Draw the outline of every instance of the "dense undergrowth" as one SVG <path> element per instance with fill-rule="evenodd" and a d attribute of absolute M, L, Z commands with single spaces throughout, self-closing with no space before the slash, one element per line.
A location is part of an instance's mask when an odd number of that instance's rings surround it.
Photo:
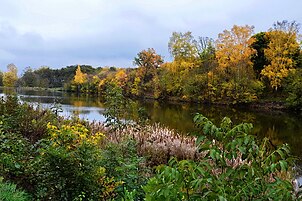
<path fill-rule="evenodd" d="M 210 120 L 199 114 L 193 119 L 200 130 L 196 137 L 182 136 L 171 130 L 157 125 L 150 125 L 144 121 L 139 124 L 132 122 L 122 121 L 123 117 L 118 115 L 124 112 L 119 109 L 118 92 L 113 99 L 108 99 L 106 104 L 112 106 L 107 111 L 107 118 L 111 120 L 104 123 L 82 121 L 75 117 L 67 120 L 60 117 L 53 112 L 18 103 L 17 98 L 9 96 L 0 100 L 0 200 L 130 200 L 244 200 L 248 199 L 257 200 L 298 200 L 291 183 L 294 173 L 292 169 L 294 161 L 286 144 L 274 149 L 267 138 L 259 142 L 254 136 L 249 135 L 252 125 L 244 123 L 234 126 L 229 118 L 224 118 L 219 126 L 215 126 Z"/>

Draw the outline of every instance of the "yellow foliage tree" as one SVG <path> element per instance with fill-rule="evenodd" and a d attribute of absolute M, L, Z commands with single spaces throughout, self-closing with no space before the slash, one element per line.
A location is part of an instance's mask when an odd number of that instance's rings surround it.
<path fill-rule="evenodd" d="M 81 85 L 86 82 L 87 78 L 87 75 L 83 73 L 82 72 L 80 66 L 78 65 L 74 78 L 74 82 L 77 86 L 77 92 L 81 91 L 80 90 L 80 85 Z"/>
<path fill-rule="evenodd" d="M 86 80 L 87 79 L 86 74 L 82 73 L 80 66 L 78 65 L 74 78 L 74 80 L 75 84 L 79 85 L 84 83 Z"/>
<path fill-rule="evenodd" d="M 7 67 L 8 71 L 4 73 L 3 74 L 3 85 L 6 87 L 14 87 L 18 79 L 17 72 L 17 67 L 13 64 L 9 64 Z"/>
<path fill-rule="evenodd" d="M 135 77 L 134 82 L 131 88 L 131 94 L 138 96 L 140 94 L 140 90 L 139 90 L 141 82 L 141 79 L 139 77 Z"/>
<path fill-rule="evenodd" d="M 298 30 L 297 26 L 295 22 L 289 23 L 284 21 L 282 22 L 278 22 L 274 26 L 274 28 L 270 30 L 267 34 L 269 41 L 268 48 L 264 50 L 265 57 L 267 58 L 270 63 L 269 65 L 265 66 L 261 73 L 265 77 L 267 77 L 270 82 L 271 87 L 277 90 L 281 86 L 283 78 L 287 77 L 290 71 L 294 70 L 294 62 L 293 57 L 299 50 L 299 44 L 297 41 L 297 34 Z"/>
<path fill-rule="evenodd" d="M 127 75 L 125 70 L 123 69 L 119 69 L 115 75 L 115 79 L 118 85 L 122 87 L 126 85 L 127 79 Z"/>
<path fill-rule="evenodd" d="M 225 29 L 224 32 L 219 34 L 216 43 L 216 56 L 218 63 L 219 67 L 218 68 L 221 72 L 225 73 L 233 78 L 234 76 L 238 80 L 243 76 L 253 76 L 252 63 L 250 60 L 251 55 L 256 51 L 249 46 L 256 40 L 250 36 L 252 36 L 254 27 L 246 25 L 247 26 L 240 26 L 234 25 L 231 31 Z"/>

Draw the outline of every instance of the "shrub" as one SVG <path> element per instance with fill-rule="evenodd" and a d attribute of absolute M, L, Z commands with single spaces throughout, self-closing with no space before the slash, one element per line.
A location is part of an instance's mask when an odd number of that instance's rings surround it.
<path fill-rule="evenodd" d="M 133 189 L 128 186 L 129 191 L 125 189 L 124 191 L 116 191 L 116 188 L 122 184 L 121 177 L 130 182 L 132 178 L 128 180 L 124 171 L 119 171 L 118 180 L 112 177 L 107 177 L 106 170 L 101 164 L 107 163 L 103 161 L 102 147 L 104 143 L 104 135 L 100 132 L 88 130 L 83 124 L 90 125 L 86 122 L 77 119 L 63 120 L 50 112 L 24 104 L 20 104 L 17 98 L 9 96 L 2 99 L 0 103 L 0 174 L 7 180 L 9 180 L 21 186 L 33 195 L 33 199 L 42 200 L 102 200 L 113 199 L 119 193 L 123 193 L 125 197 L 136 197 L 134 179 L 132 185 Z M 130 160 L 129 165 L 125 170 L 135 172 L 136 166 Z M 133 158 L 135 158 L 134 152 L 131 152 Z"/>
<path fill-rule="evenodd" d="M 124 138 L 119 144 L 113 143 L 108 143 L 103 152 L 104 157 L 102 161 L 103 165 L 107 171 L 107 175 L 110 177 L 114 177 L 116 181 L 120 181 L 124 184 L 117 188 L 117 192 L 118 194 L 117 199 L 126 199 L 127 195 L 132 193 L 133 199 L 138 200 L 143 200 L 144 196 L 144 193 L 141 186 L 146 184 L 149 177 L 150 177 L 151 169 L 146 166 L 146 162 L 144 157 L 138 156 L 137 151 L 137 145 L 135 141 L 128 138 Z"/>
<path fill-rule="evenodd" d="M 302 109 L 302 69 L 297 69 L 297 70 L 291 73 L 287 80 L 285 88 L 288 93 L 288 96 L 286 100 L 288 106 L 297 109 Z"/>
<path fill-rule="evenodd" d="M 232 80 L 227 82 L 223 82 L 219 88 L 220 92 L 218 95 L 224 103 L 230 103 L 234 104 L 243 103 L 250 103 L 256 101 L 263 90 L 264 86 L 263 86 L 262 82 L 258 81 L 246 80 L 241 80 L 236 82 L 235 80 Z"/>
<path fill-rule="evenodd" d="M 147 185 L 144 188 L 146 195 L 146 200 L 244 200 L 248 199 L 255 200 L 291 200 L 295 199 L 294 191 L 290 181 L 291 177 L 290 173 L 293 161 L 290 155 L 288 146 L 286 145 L 273 149 L 267 138 L 259 142 L 255 138 L 255 136 L 249 135 L 253 125 L 245 123 L 233 126 L 230 118 L 224 118 L 221 123 L 220 127 L 217 127 L 205 117 L 199 114 L 194 119 L 197 126 L 202 128 L 204 134 L 198 138 L 197 143 L 199 150 L 205 153 L 205 158 L 197 162 L 187 160 L 179 161 L 171 159 L 168 166 L 160 166 L 155 177 L 151 178 Z"/>
<path fill-rule="evenodd" d="M 3 182 L 3 178 L 0 177 L 0 200 L 3 201 L 28 201 L 30 200 L 28 195 L 23 191 L 18 189 L 17 188 L 15 184 Z"/>
<path fill-rule="evenodd" d="M 25 139 L 19 134 L 5 132 L 4 129 L 6 122 L 1 120 L 0 116 L 0 173 L 5 179 L 14 181 L 18 184 L 22 185 L 26 185 L 27 183 L 25 174 L 28 170 L 28 166 L 30 159 L 31 154 L 31 150 L 30 145 L 26 139 Z"/>
<path fill-rule="evenodd" d="M 38 107 L 34 108 L 34 107 L 27 104 L 20 104 L 16 96 L 7 96 L 6 98 L 2 98 L 0 102 L 0 113 L 2 120 L 6 122 L 3 129 L 7 132 L 14 133 L 20 133 L 24 137 L 34 143 L 43 138 L 47 133 L 47 123 L 51 121 L 51 122 L 55 123 L 57 116 L 50 111 L 42 109 Z"/>
<path fill-rule="evenodd" d="M 33 180 L 36 185 L 35 188 L 36 190 L 35 195 L 37 199 L 68 200 L 80 199 L 83 195 L 88 200 L 97 200 L 108 199 L 114 197 L 114 189 L 120 184 L 112 179 L 106 176 L 105 169 L 101 165 L 101 150 L 98 145 L 103 138 L 103 134 L 99 133 L 92 135 L 87 128 L 80 124 L 72 125 L 62 125 L 60 128 L 48 123 L 49 138 L 41 141 L 38 145 L 39 146 L 38 150 L 39 156 L 36 160 L 34 165 L 36 170 Z"/>
<path fill-rule="evenodd" d="M 122 128 L 125 124 L 125 113 L 127 110 L 127 102 L 122 92 L 122 88 L 120 87 L 115 83 L 108 83 L 106 89 L 106 97 L 105 95 L 106 103 L 105 101 L 106 109 L 104 115 L 106 117 L 106 121 L 105 122 L 106 126 L 110 127 L 113 132 L 118 129 Z"/>

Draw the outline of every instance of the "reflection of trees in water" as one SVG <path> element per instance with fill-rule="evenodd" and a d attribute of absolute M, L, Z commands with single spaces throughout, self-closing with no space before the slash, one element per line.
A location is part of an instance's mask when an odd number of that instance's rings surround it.
<path fill-rule="evenodd" d="M 16 88 L 8 87 L 4 87 L 3 89 L 3 93 L 7 95 L 16 95 L 17 93 L 15 89 Z"/>
<path fill-rule="evenodd" d="M 78 107 L 83 107 L 84 105 L 84 101 L 77 100 L 73 102 L 73 106 Z"/>
<path fill-rule="evenodd" d="M 79 112 L 78 110 L 79 114 L 88 114 L 92 111 L 88 110 L 79 110 Z"/>
<path fill-rule="evenodd" d="M 125 115 L 125 119 L 129 120 L 133 120 L 137 122 L 144 119 L 150 119 L 150 116 L 146 110 L 139 101 L 129 101 L 127 107 L 127 112 L 126 110 L 127 115 Z"/>
<path fill-rule="evenodd" d="M 301 146 L 302 144 L 302 131 L 301 116 L 297 116 L 293 114 L 287 113 L 258 113 L 257 118 L 255 125 L 255 129 L 257 130 L 256 134 L 262 138 L 267 136 L 271 140 L 274 145 L 279 145 L 283 143 L 287 143 L 289 144 L 294 155 L 298 156 L 302 154 Z"/>
<path fill-rule="evenodd" d="M 209 118 L 210 119 L 216 124 L 219 124 L 224 117 L 230 117 L 234 124 L 238 124 L 244 122 L 252 123 L 255 121 L 256 117 L 257 116 L 253 113 L 246 111 L 238 109 L 233 108 L 229 106 L 214 106 L 208 105 L 210 106 L 202 106 L 198 108 L 198 111 Z"/>
<path fill-rule="evenodd" d="M 100 114 L 102 117 L 104 114 L 105 109 L 103 110 L 99 110 L 97 111 L 99 115 Z"/>
<path fill-rule="evenodd" d="M 146 103 L 143 105 L 146 109 L 146 110 L 149 115 L 152 122 L 159 122 L 164 125 L 182 132 L 186 133 L 192 131 L 194 128 L 193 122 L 192 120 L 194 115 L 195 114 L 190 112 L 189 107 L 185 104 L 175 104 L 175 105 L 156 102 L 152 103 Z"/>
<path fill-rule="evenodd" d="M 74 106 L 77 107 L 94 107 L 105 108 L 104 101 L 101 97 L 85 96 L 77 96 L 73 94 L 68 98 L 68 100 L 69 104 Z"/>
<path fill-rule="evenodd" d="M 278 132 L 279 131 L 275 129 L 275 125 L 271 125 L 273 126 L 269 127 L 265 134 L 265 136 L 269 138 L 272 144 L 277 146 L 282 144 L 284 143 L 280 138 Z"/>

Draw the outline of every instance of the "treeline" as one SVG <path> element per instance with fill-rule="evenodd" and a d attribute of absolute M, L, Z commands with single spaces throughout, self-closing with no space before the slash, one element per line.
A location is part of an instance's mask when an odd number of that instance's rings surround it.
<path fill-rule="evenodd" d="M 71 91 L 100 94 L 104 92 L 108 84 L 115 83 L 123 89 L 126 96 L 147 97 L 158 99 L 174 99 L 188 101 L 196 101 L 214 103 L 247 103 L 276 96 L 281 101 L 287 101 L 291 107 L 302 107 L 302 86 L 301 82 L 302 66 L 301 42 L 299 38 L 299 23 L 284 21 L 275 23 L 268 31 L 254 34 L 254 26 L 235 26 L 230 30 L 225 30 L 219 34 L 216 40 L 206 37 L 194 38 L 191 32 L 174 32 L 170 38 L 168 45 L 169 51 L 173 58 L 173 62 L 167 62 L 152 48 L 140 51 L 134 59 L 134 64 L 138 67 L 133 69 L 113 68 L 93 68 L 89 66 L 71 66 L 57 70 L 53 70 L 43 67 L 37 70 L 27 69 L 23 75 L 17 82 L 18 86 L 62 87 Z"/>
<path fill-rule="evenodd" d="M 77 66 L 69 66 L 59 69 L 52 69 L 46 66 L 43 66 L 36 70 L 34 70 L 30 67 L 27 67 L 21 77 L 18 80 L 17 73 L 17 67 L 13 64 L 9 64 L 7 67 L 8 71 L 5 73 L 0 73 L 0 84 L 5 86 L 30 87 L 54 88 L 60 88 L 64 87 L 64 84 L 69 82 L 73 79 Z M 96 73 L 100 69 L 87 65 L 81 65 L 82 71 L 87 74 L 92 74 Z M 7 80 L 8 76 L 12 77 Z"/>

